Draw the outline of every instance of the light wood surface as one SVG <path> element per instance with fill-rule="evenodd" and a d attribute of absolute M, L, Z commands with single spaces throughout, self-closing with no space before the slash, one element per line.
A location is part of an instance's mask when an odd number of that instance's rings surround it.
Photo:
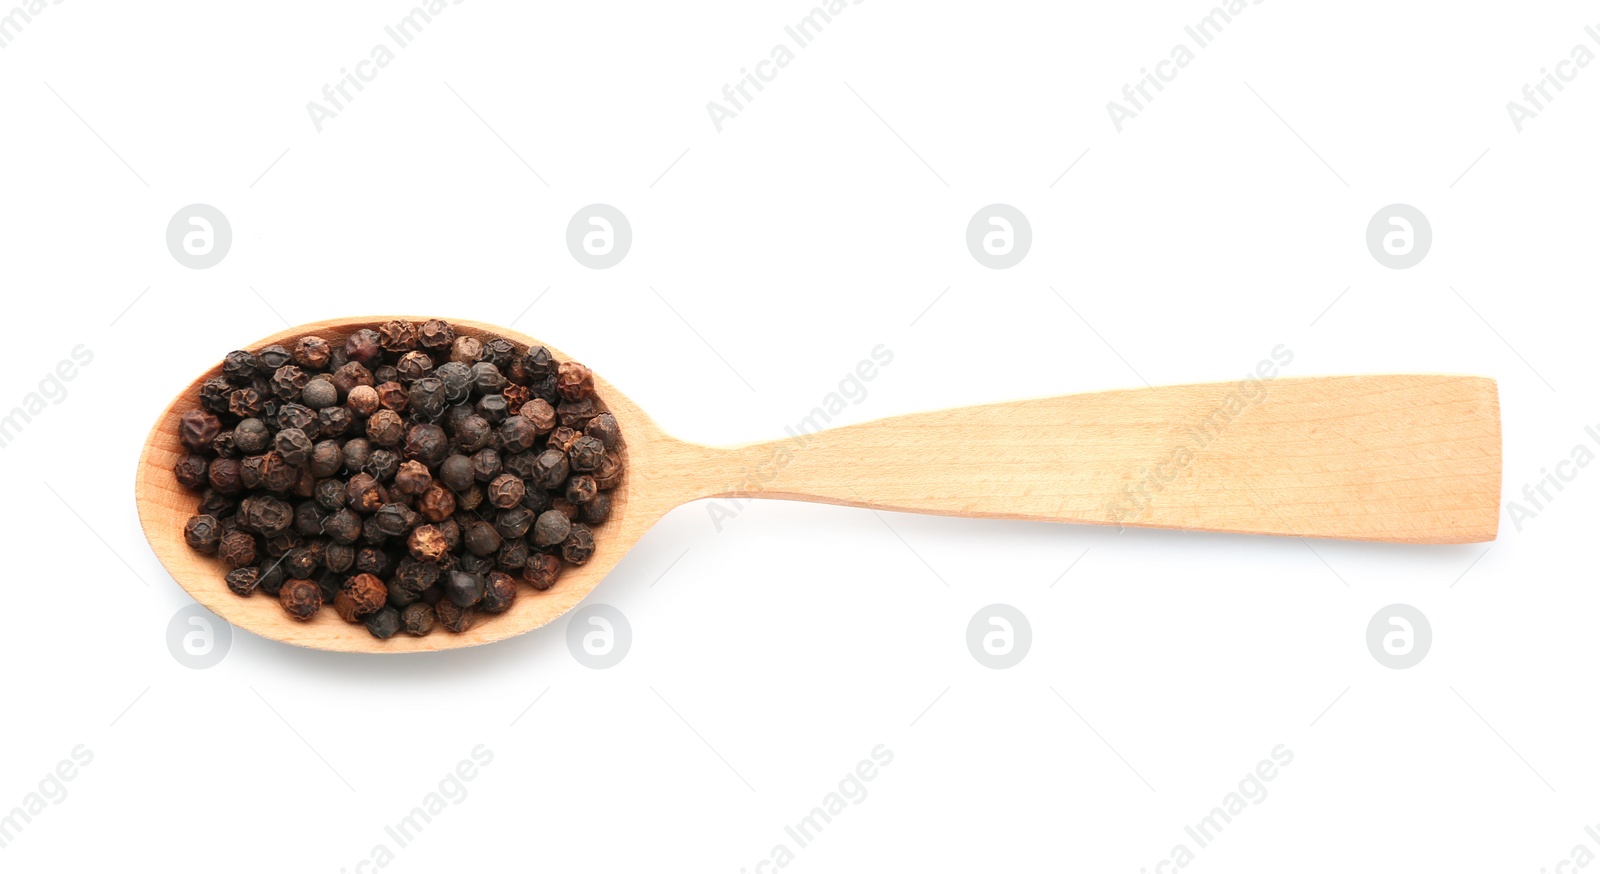
<path fill-rule="evenodd" d="M 1256 384 L 1218 383 L 1128 390 L 1011 402 L 901 416 L 739 447 L 713 448 L 681 441 L 664 434 L 643 411 L 597 374 L 596 391 L 621 423 L 628 467 L 609 521 L 596 529 L 596 555 L 582 567 L 566 569 L 555 587 L 542 594 L 523 584 L 511 611 L 482 619 L 469 632 L 378 640 L 326 609 L 310 622 L 294 622 L 265 594 L 242 599 L 226 589 L 222 562 L 186 548 L 181 531 L 198 498 L 177 484 L 171 468 L 182 453 L 175 428 L 180 414 L 198 405 L 199 384 L 220 371 L 220 365 L 188 386 L 157 419 L 140 460 L 135 491 L 142 525 L 157 559 L 196 600 L 242 629 L 297 645 L 338 651 L 393 652 L 438 650 L 492 642 L 546 624 L 582 601 L 655 522 L 675 506 L 705 497 L 781 498 L 936 514 L 1428 544 L 1485 541 L 1496 537 L 1501 476 L 1498 398 L 1493 379 L 1415 375 L 1275 379 Z M 394 316 L 341 319 L 299 326 L 248 345 L 251 350 L 313 332 L 333 342 Z M 541 342 L 499 326 L 452 320 L 461 334 L 502 336 L 522 344 Z"/>

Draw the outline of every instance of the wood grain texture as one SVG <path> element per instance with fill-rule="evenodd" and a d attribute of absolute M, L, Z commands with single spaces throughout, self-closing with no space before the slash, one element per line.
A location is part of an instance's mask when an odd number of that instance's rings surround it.
<path fill-rule="evenodd" d="M 616 491 L 612 517 L 596 529 L 596 556 L 582 567 L 566 569 L 557 585 L 543 594 L 523 585 L 509 613 L 481 619 L 469 632 L 378 640 L 326 609 L 304 624 L 288 618 L 272 596 L 236 597 L 225 587 L 221 560 L 188 550 L 181 531 L 198 498 L 177 484 L 172 468 L 182 454 L 176 427 L 181 413 L 198 405 L 200 383 L 220 372 L 220 364 L 198 378 L 172 401 L 150 432 L 136 473 L 136 497 L 141 523 L 153 551 L 175 580 L 204 605 L 239 628 L 296 645 L 336 651 L 415 652 L 472 646 L 506 638 L 550 622 L 585 598 L 650 527 L 672 508 L 699 498 L 744 496 L 793 499 L 937 514 L 1422 543 L 1458 543 L 1493 539 L 1497 530 L 1500 483 L 1500 428 L 1495 384 L 1491 379 L 1441 376 L 1384 376 L 1281 379 L 1258 384 L 1221 383 L 1109 392 L 1014 402 L 895 417 L 747 446 L 714 449 L 668 437 L 642 410 L 597 374 L 596 391 L 622 424 L 628 472 Z M 314 333 L 334 342 L 396 316 L 339 319 L 298 326 L 248 345 L 252 349 Z M 460 334 L 503 336 L 523 345 L 540 341 L 497 326 L 452 319 Z"/>

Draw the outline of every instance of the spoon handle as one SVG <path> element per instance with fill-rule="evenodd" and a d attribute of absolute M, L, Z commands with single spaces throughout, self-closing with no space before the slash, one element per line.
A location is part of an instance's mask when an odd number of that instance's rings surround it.
<path fill-rule="evenodd" d="M 1501 442 L 1497 389 L 1493 379 L 1436 375 L 1394 375 L 1279 379 L 1135 389 L 993 404 L 894 417 L 708 453 L 703 496 L 780 498 L 934 514 L 1414 543 L 1462 543 L 1495 539 L 1501 483 Z"/>

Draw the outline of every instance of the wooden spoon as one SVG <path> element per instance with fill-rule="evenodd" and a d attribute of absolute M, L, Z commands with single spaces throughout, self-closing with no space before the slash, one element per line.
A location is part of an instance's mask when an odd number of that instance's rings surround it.
<path fill-rule="evenodd" d="M 196 600 L 240 628 L 291 644 L 336 651 L 389 652 L 442 650 L 496 641 L 544 625 L 581 602 L 657 520 L 682 503 L 712 497 L 768 497 L 935 514 L 1427 544 L 1481 542 L 1496 537 L 1502 471 L 1497 385 L 1489 378 L 1425 375 L 1289 378 L 1113 391 L 976 406 L 888 418 L 770 442 L 727 448 L 696 445 L 667 436 L 639 407 L 597 375 L 596 392 L 619 420 L 626 445 L 627 475 L 615 492 L 612 516 L 596 530 L 597 554 L 583 567 L 569 567 L 546 593 L 522 586 L 510 612 L 481 619 L 470 631 L 378 640 L 325 609 L 309 622 L 292 621 L 271 596 L 237 597 L 226 588 L 221 560 L 189 550 L 181 532 L 198 499 L 178 484 L 172 468 L 183 452 L 176 433 L 180 414 L 197 406 L 201 382 L 220 373 L 220 364 L 193 382 L 163 412 L 147 438 L 137 473 L 136 496 L 143 529 L 159 561 Z M 364 317 L 307 324 L 264 338 L 250 349 L 314 334 L 334 342 L 393 317 Z M 522 345 L 540 342 L 501 327 L 456 320 L 457 334 L 506 337 Z"/>

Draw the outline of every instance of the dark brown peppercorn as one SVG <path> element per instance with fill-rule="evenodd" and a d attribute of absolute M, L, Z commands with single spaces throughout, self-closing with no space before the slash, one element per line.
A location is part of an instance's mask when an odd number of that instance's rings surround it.
<path fill-rule="evenodd" d="M 470 367 L 474 392 L 480 395 L 496 395 L 506 384 L 506 380 L 496 365 L 488 361 L 479 361 Z"/>
<path fill-rule="evenodd" d="M 447 487 L 457 492 L 464 491 L 474 483 L 474 471 L 471 459 L 464 455 L 454 455 L 445 459 L 441 464 L 439 470 L 439 479 Z"/>
<path fill-rule="evenodd" d="M 274 597 L 278 596 L 281 588 L 287 578 L 283 571 L 279 562 L 272 560 L 261 565 L 259 569 L 259 578 L 258 588 L 265 593 Z"/>
<path fill-rule="evenodd" d="M 454 495 L 443 484 L 434 483 L 420 498 L 417 503 L 417 511 L 430 521 L 441 522 L 453 515 L 457 505 Z"/>
<path fill-rule="evenodd" d="M 292 361 L 292 354 L 282 345 L 274 344 L 263 348 L 256 353 L 257 369 L 260 375 L 269 376 L 279 368 Z"/>
<path fill-rule="evenodd" d="M 585 429 L 588 423 L 598 415 L 599 407 L 594 398 L 589 397 L 576 401 L 564 401 L 556 407 L 559 424 L 581 431 Z"/>
<path fill-rule="evenodd" d="M 502 539 L 492 525 L 486 522 L 476 521 L 464 527 L 463 540 L 468 551 L 478 556 L 490 555 L 496 552 L 502 544 Z"/>
<path fill-rule="evenodd" d="M 309 408 L 320 411 L 325 408 L 332 407 L 338 403 L 338 391 L 331 379 L 324 377 L 318 377 L 307 382 L 305 386 L 300 393 L 300 402 Z"/>
<path fill-rule="evenodd" d="M 511 474 L 501 474 L 489 482 L 485 490 L 487 499 L 491 506 L 501 509 L 507 509 L 519 505 L 525 494 L 525 486 L 521 479 Z"/>
<path fill-rule="evenodd" d="M 464 416 L 455 426 L 454 434 L 457 445 L 464 453 L 474 453 L 488 446 L 495 433 L 487 420 L 475 414 Z"/>
<path fill-rule="evenodd" d="M 419 351 L 408 351 L 396 361 L 395 368 L 400 381 L 404 384 L 409 385 L 426 376 L 433 368 L 433 361 L 426 353 Z"/>
<path fill-rule="evenodd" d="M 272 433 L 261 419 L 254 418 L 247 418 L 240 421 L 234 429 L 234 443 L 236 448 L 245 455 L 252 455 L 260 453 L 270 445 L 272 438 Z"/>
<path fill-rule="evenodd" d="M 295 365 L 289 364 L 277 369 L 271 379 L 271 386 L 274 395 L 281 400 L 287 401 L 296 400 L 308 382 L 311 376 Z"/>
<path fill-rule="evenodd" d="M 553 430 L 547 439 L 547 449 L 553 449 L 566 454 L 581 433 L 572 428 L 562 425 Z"/>
<path fill-rule="evenodd" d="M 517 353 L 515 344 L 504 338 L 492 337 L 483 341 L 483 350 L 479 359 L 494 364 L 497 368 L 504 369 L 509 365 Z"/>
<path fill-rule="evenodd" d="M 534 445 L 538 435 L 537 430 L 529 420 L 519 415 L 506 418 L 497 430 L 501 449 L 506 454 L 529 451 Z"/>
<path fill-rule="evenodd" d="M 568 450 L 569 463 L 573 472 L 591 472 L 596 470 L 600 467 L 605 450 L 600 440 L 586 435 L 575 438 Z"/>
<path fill-rule="evenodd" d="M 407 539 L 407 547 L 411 555 L 420 562 L 435 562 L 442 558 L 450 549 L 443 532 L 436 525 L 424 524 L 414 528 Z"/>
<path fill-rule="evenodd" d="M 526 402 L 531 399 L 531 392 L 523 385 L 512 382 L 503 387 L 500 393 L 506 402 L 508 415 L 515 415 Z"/>
<path fill-rule="evenodd" d="M 482 343 L 475 338 L 468 336 L 457 336 L 452 346 L 450 359 L 454 362 L 469 366 L 477 362 L 480 358 L 483 350 Z"/>
<path fill-rule="evenodd" d="M 349 544 L 337 543 L 329 543 L 325 549 L 323 561 L 328 570 L 338 573 L 345 573 L 353 567 L 357 552 L 356 548 Z"/>
<path fill-rule="evenodd" d="M 388 497 L 384 488 L 368 473 L 358 473 L 350 479 L 346 491 L 348 506 L 359 512 L 368 513 L 376 511 L 379 507 L 388 502 Z"/>
<path fill-rule="evenodd" d="M 204 489 L 209 484 L 208 471 L 208 461 L 204 456 L 197 454 L 189 454 L 180 458 L 174 469 L 175 477 L 183 487 L 197 491 Z"/>
<path fill-rule="evenodd" d="M 275 438 L 274 446 L 285 462 L 294 467 L 302 467 L 309 464 L 313 446 L 312 441 L 306 436 L 305 432 L 297 428 L 292 428 L 279 431 Z"/>
<path fill-rule="evenodd" d="M 256 543 L 253 536 L 243 531 L 233 531 L 222 537 L 218 549 L 218 555 L 229 567 L 237 569 L 256 562 Z"/>
<path fill-rule="evenodd" d="M 568 460 L 565 454 L 558 450 L 545 450 L 536 460 L 532 478 L 535 484 L 546 489 L 558 489 L 564 484 L 569 472 Z"/>
<path fill-rule="evenodd" d="M 269 495 L 253 495 L 244 499 L 239 506 L 238 517 L 242 526 L 265 537 L 272 537 L 287 530 L 293 522 L 293 510 L 287 502 Z"/>
<path fill-rule="evenodd" d="M 344 544 L 354 544 L 360 536 L 362 525 L 360 517 L 354 512 L 347 508 L 342 508 L 329 515 L 323 522 L 323 533 L 332 538 L 335 543 Z"/>
<path fill-rule="evenodd" d="M 536 379 L 554 374 L 556 366 L 554 356 L 545 346 L 531 346 L 523 356 L 522 363 L 524 369 L 530 379 Z"/>
<path fill-rule="evenodd" d="M 239 567 L 228 572 L 224 578 L 228 588 L 235 594 L 243 597 L 252 595 L 260 583 L 260 569 L 256 567 Z"/>
<path fill-rule="evenodd" d="M 442 428 L 436 425 L 424 423 L 411 426 L 407 433 L 404 451 L 407 458 L 417 460 L 426 465 L 438 465 L 450 451 L 449 439 Z"/>
<path fill-rule="evenodd" d="M 401 461 L 400 457 L 396 452 L 386 449 L 379 449 L 372 452 L 363 470 L 381 482 L 389 482 L 397 472 Z"/>
<path fill-rule="evenodd" d="M 328 343 L 323 338 L 313 335 L 307 335 L 299 339 L 295 344 L 292 351 L 293 360 L 301 367 L 313 371 L 320 371 L 325 369 L 329 362 L 332 350 Z"/>
<path fill-rule="evenodd" d="M 351 360 L 334 371 L 331 378 L 334 384 L 342 396 L 348 398 L 357 386 L 371 387 L 375 386 L 376 382 L 371 371 L 358 361 Z"/>
<path fill-rule="evenodd" d="M 564 400 L 575 401 L 591 396 L 594 391 L 592 373 L 587 367 L 577 362 L 568 361 L 559 363 L 557 374 L 557 391 Z"/>
<path fill-rule="evenodd" d="M 425 636 L 431 632 L 435 623 L 435 614 L 433 606 L 423 603 L 413 603 L 402 610 L 400 615 L 403 627 L 406 633 L 415 636 Z"/>
<path fill-rule="evenodd" d="M 179 438 L 183 446 L 193 452 L 209 452 L 212 448 L 212 442 L 221 431 L 221 424 L 217 416 L 203 410 L 190 410 L 180 417 L 178 432 Z"/>
<path fill-rule="evenodd" d="M 385 408 L 377 411 L 369 417 L 366 427 L 367 438 L 375 445 L 386 447 L 396 447 L 403 441 L 405 430 L 404 422 L 398 413 Z"/>
<path fill-rule="evenodd" d="M 542 591 L 547 590 L 555 584 L 561 572 L 561 559 L 554 555 L 546 554 L 536 554 L 530 557 L 522 572 L 522 577 L 536 590 Z"/>
<path fill-rule="evenodd" d="M 380 407 L 397 412 L 404 412 L 409 407 L 409 391 L 398 382 L 385 382 L 376 386 Z"/>
<path fill-rule="evenodd" d="M 355 568 L 358 572 L 376 575 L 382 575 L 388 571 L 390 562 L 386 553 L 381 549 L 369 546 L 360 548 L 357 552 Z"/>
<path fill-rule="evenodd" d="M 465 608 L 475 605 L 482 599 L 485 589 L 485 580 L 479 575 L 457 571 L 449 574 L 443 585 L 444 593 L 449 602 L 459 607 Z"/>
<path fill-rule="evenodd" d="M 309 469 L 314 476 L 321 478 L 332 476 L 340 471 L 344 461 L 341 447 L 337 441 L 332 439 L 318 441 L 313 447 L 309 461 Z"/>
<path fill-rule="evenodd" d="M 612 505 L 612 500 L 610 492 L 599 492 L 589 502 L 582 504 L 581 516 L 585 522 L 594 525 L 599 525 L 607 521 L 611 515 Z"/>
<path fill-rule="evenodd" d="M 433 376 L 441 380 L 446 399 L 449 403 L 456 404 L 466 401 L 470 395 L 471 385 L 471 372 L 468 365 L 455 361 L 449 361 L 435 368 Z"/>
<path fill-rule="evenodd" d="M 311 619 L 323 604 L 323 594 L 321 588 L 317 583 L 307 579 L 288 579 L 282 586 L 279 592 L 280 603 L 286 612 L 294 619 L 304 621 Z"/>
<path fill-rule="evenodd" d="M 461 633 L 466 631 L 474 624 L 475 614 L 469 609 L 460 607 L 445 597 L 435 603 L 435 613 L 439 625 L 454 633 Z"/>
<path fill-rule="evenodd" d="M 208 481 L 212 489 L 221 494 L 230 495 L 240 492 L 244 487 L 241 476 L 241 461 L 231 458 L 217 458 L 212 461 L 208 467 Z"/>
<path fill-rule="evenodd" d="M 387 588 L 379 578 L 371 573 L 362 573 L 351 577 L 344 584 L 343 591 L 349 593 L 355 606 L 356 615 L 361 616 L 377 611 L 386 603 L 388 596 Z"/>
<path fill-rule="evenodd" d="M 619 486 L 625 470 L 625 466 L 617 454 L 607 451 L 604 456 L 600 465 L 594 473 L 598 485 L 601 490 L 610 490 Z"/>
<path fill-rule="evenodd" d="M 297 579 L 310 578 L 318 568 L 320 563 L 316 552 L 306 547 L 299 547 L 289 551 L 284 558 L 283 566 L 289 577 Z"/>
<path fill-rule="evenodd" d="M 555 510 L 548 510 L 539 515 L 533 527 L 533 541 L 535 546 L 542 547 L 550 547 L 562 543 L 569 535 L 571 526 L 570 521 L 565 515 Z"/>
<path fill-rule="evenodd" d="M 403 535 L 410 531 L 416 524 L 419 515 L 405 504 L 392 502 L 384 505 L 374 514 L 375 524 L 386 536 L 395 537 Z"/>
<path fill-rule="evenodd" d="M 347 338 L 344 348 L 347 359 L 352 362 L 357 362 L 368 367 L 375 367 L 381 362 L 383 350 L 378 332 L 371 329 L 361 329 L 354 332 Z"/>
<path fill-rule="evenodd" d="M 537 514 L 522 505 L 501 511 L 493 523 L 497 532 L 506 540 L 513 540 L 521 538 L 531 529 Z"/>
<path fill-rule="evenodd" d="M 450 350 L 455 339 L 455 333 L 452 325 L 440 319 L 431 319 L 424 322 L 419 331 L 419 342 L 422 347 L 431 350 Z"/>
<path fill-rule="evenodd" d="M 227 412 L 229 398 L 234 386 L 225 379 L 220 377 L 216 377 L 207 380 L 201 384 L 200 397 L 202 407 L 215 413 Z"/>
<path fill-rule="evenodd" d="M 474 408 L 478 415 L 486 421 L 493 425 L 497 425 L 505 421 L 509 414 L 509 406 L 504 397 L 498 394 L 490 394 L 480 397 Z"/>
<path fill-rule="evenodd" d="M 402 495 L 417 496 L 425 494 L 433 485 L 433 480 L 426 464 L 416 460 L 409 460 L 401 464 L 394 477 L 394 490 Z"/>
<path fill-rule="evenodd" d="M 409 321 L 399 320 L 393 320 L 383 324 L 378 330 L 379 341 L 383 350 L 393 353 L 403 353 L 415 349 L 419 341 L 417 326 Z"/>
<path fill-rule="evenodd" d="M 496 553 L 495 560 L 496 567 L 509 572 L 517 572 L 526 564 L 530 551 L 528 544 L 522 539 L 506 540 L 500 550 Z"/>
<path fill-rule="evenodd" d="M 516 581 L 508 574 L 496 571 L 488 574 L 483 594 L 478 604 L 479 608 L 487 613 L 495 614 L 502 613 L 512 605 L 516 596 Z"/>
<path fill-rule="evenodd" d="M 471 458 L 474 479 L 481 483 L 486 483 L 499 476 L 502 471 L 502 465 L 498 451 L 491 448 L 485 448 L 475 453 Z"/>
<path fill-rule="evenodd" d="M 433 377 L 424 377 L 415 381 L 411 385 L 410 409 L 413 414 L 431 421 L 443 414 L 447 403 L 443 383 L 440 379 Z"/>
<path fill-rule="evenodd" d="M 364 438 L 357 437 L 346 441 L 342 450 L 345 469 L 350 472 L 357 472 L 366 467 L 372 452 L 372 445 Z"/>
<path fill-rule="evenodd" d="M 534 427 L 537 434 L 542 435 L 550 433 L 557 426 L 557 417 L 555 409 L 546 400 L 535 398 L 525 402 L 518 411 L 518 416 L 527 419 Z"/>
<path fill-rule="evenodd" d="M 202 514 L 190 517 L 185 525 L 184 534 L 185 540 L 189 547 L 198 551 L 209 554 L 217 551 L 221 540 L 221 530 L 216 517 Z"/>
<path fill-rule="evenodd" d="M 603 412 L 590 419 L 584 429 L 587 435 L 599 440 L 606 450 L 615 450 L 620 443 L 620 427 L 614 416 L 608 412 Z"/>
<path fill-rule="evenodd" d="M 248 384 L 257 374 L 257 357 L 250 352 L 242 350 L 237 350 L 227 354 L 224 358 L 222 368 L 224 378 L 230 382 L 239 385 Z"/>
<path fill-rule="evenodd" d="M 568 562 L 575 565 L 581 565 L 587 562 L 593 555 L 595 548 L 595 544 L 592 532 L 586 525 L 579 523 L 574 523 L 568 536 L 561 546 L 562 557 Z"/>
<path fill-rule="evenodd" d="M 260 416 L 265 408 L 265 400 L 263 394 L 253 387 L 239 388 L 230 393 L 228 400 L 228 412 L 235 416 L 246 418 Z"/>
<path fill-rule="evenodd" d="M 400 631 L 402 624 L 399 611 L 393 607 L 387 606 L 374 613 L 366 619 L 365 624 L 368 631 L 377 639 L 386 640 L 392 637 Z"/>
<path fill-rule="evenodd" d="M 305 406 L 297 403 L 285 403 L 279 408 L 276 418 L 276 423 L 279 429 L 300 429 L 313 438 L 317 437 L 316 426 L 318 419 L 316 412 Z"/>
<path fill-rule="evenodd" d="M 587 475 L 577 475 L 568 480 L 565 496 L 567 500 L 574 504 L 582 505 L 588 503 L 596 498 L 599 492 L 594 477 Z"/>
<path fill-rule="evenodd" d="M 320 409 L 317 416 L 319 436 L 331 438 L 339 437 L 345 434 L 354 422 L 354 416 L 349 408 L 336 406 L 331 406 Z"/>

